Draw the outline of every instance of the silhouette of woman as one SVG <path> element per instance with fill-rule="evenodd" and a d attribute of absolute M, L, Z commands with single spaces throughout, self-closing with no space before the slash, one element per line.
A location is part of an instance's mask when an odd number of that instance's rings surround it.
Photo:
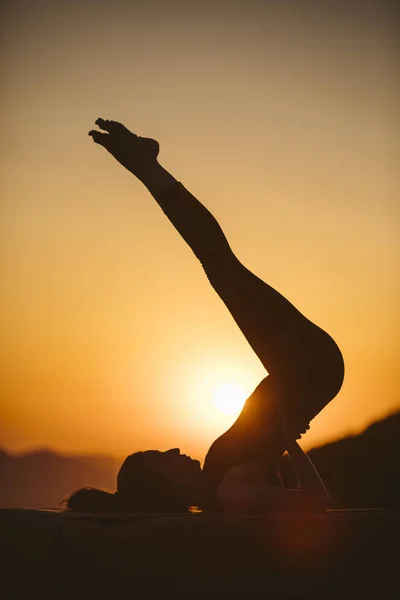
<path fill-rule="evenodd" d="M 88 132 L 94 141 L 105 148 L 146 186 L 166 215 L 200 261 L 212 286 L 224 303 L 247 340 L 269 374 L 257 387 L 247 400 L 236 422 L 212 444 L 207 454 L 203 470 L 209 501 L 211 505 L 224 478 L 225 482 L 251 481 L 262 464 L 262 476 L 265 482 L 272 482 L 276 476 L 276 468 L 282 454 L 291 447 L 292 454 L 305 466 L 304 458 L 300 458 L 301 449 L 295 442 L 309 427 L 310 421 L 339 393 L 344 377 L 344 364 L 340 350 L 332 338 L 303 315 L 283 296 L 247 269 L 233 253 L 219 224 L 208 210 L 168 172 L 158 163 L 159 145 L 155 140 L 136 136 L 118 122 L 99 119 L 95 122 L 103 132 L 95 130 Z M 246 472 L 242 465 L 253 465 Z M 229 478 L 224 477 L 231 471 Z"/>

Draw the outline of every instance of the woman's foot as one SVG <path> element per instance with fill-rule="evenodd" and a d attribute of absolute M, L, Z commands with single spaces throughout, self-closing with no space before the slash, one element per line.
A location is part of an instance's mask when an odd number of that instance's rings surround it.
<path fill-rule="evenodd" d="M 141 180 L 146 177 L 146 173 L 157 163 L 157 159 L 159 152 L 159 145 L 157 141 L 149 138 L 142 138 L 131 132 L 123 125 L 118 122 L 98 118 L 95 123 L 101 129 L 108 133 L 104 133 L 97 130 L 91 130 L 89 134 L 95 142 L 101 145 L 112 154 L 117 161 Z"/>

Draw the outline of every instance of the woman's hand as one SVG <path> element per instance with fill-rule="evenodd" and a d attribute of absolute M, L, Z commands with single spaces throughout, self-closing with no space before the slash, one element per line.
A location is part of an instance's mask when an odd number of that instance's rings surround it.
<path fill-rule="evenodd" d="M 103 146 L 119 162 L 142 181 L 146 179 L 147 174 L 157 165 L 157 159 L 159 152 L 159 145 L 157 141 L 149 138 L 142 138 L 131 132 L 122 124 L 114 121 L 106 120 L 100 118 L 96 120 L 96 126 L 108 133 L 104 133 L 97 130 L 91 130 L 89 134 L 95 142 Z"/>

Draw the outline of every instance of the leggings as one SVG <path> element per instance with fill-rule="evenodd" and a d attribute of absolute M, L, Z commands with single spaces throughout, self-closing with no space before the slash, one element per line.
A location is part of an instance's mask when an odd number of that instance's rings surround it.
<path fill-rule="evenodd" d="M 166 215 L 190 247 L 201 263 L 210 283 L 226 306 L 239 328 L 269 374 L 257 387 L 245 404 L 241 414 L 231 428 L 215 442 L 208 452 L 204 466 L 204 472 L 215 471 L 215 463 L 221 464 L 217 471 L 223 471 L 246 460 L 260 458 L 260 453 L 268 453 L 276 442 L 276 421 L 272 417 L 273 409 L 278 403 L 291 424 L 296 438 L 307 429 L 311 420 L 334 398 L 341 388 L 344 376 L 344 364 L 340 350 L 332 338 L 324 331 L 309 320 L 278 292 L 247 269 L 235 256 L 219 224 L 210 212 L 179 182 L 170 185 L 157 201 Z"/>

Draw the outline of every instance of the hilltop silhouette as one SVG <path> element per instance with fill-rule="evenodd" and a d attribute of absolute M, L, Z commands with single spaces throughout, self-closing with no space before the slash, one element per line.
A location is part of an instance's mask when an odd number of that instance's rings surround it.
<path fill-rule="evenodd" d="M 375 422 L 360 435 L 345 438 L 308 452 L 325 483 L 334 501 L 336 507 L 380 508 L 400 508 L 400 411 L 380 421 Z"/>
<path fill-rule="evenodd" d="M 324 481 L 336 508 L 400 508 L 400 411 L 374 423 L 359 435 L 347 437 L 314 449 L 308 452 Z M 87 485 L 114 490 L 116 483 L 116 476 L 122 461 L 115 458 L 104 456 L 64 456 L 48 450 L 13 456 L 2 450 L 0 454 L 0 507 L 24 507 L 43 508 L 58 507 L 59 503 L 76 489 Z M 289 459 L 283 459 L 282 469 L 285 480 L 295 485 Z"/>
<path fill-rule="evenodd" d="M 3 449 L 0 453 L 0 508 L 13 507 L 52 508 L 58 507 L 61 501 L 70 495 L 73 490 L 86 485 L 91 485 L 109 489 L 115 489 L 116 475 L 120 465 L 120 461 L 111 457 L 103 456 L 64 456 L 49 450 L 40 450 L 15 456 L 7 454 Z"/>

